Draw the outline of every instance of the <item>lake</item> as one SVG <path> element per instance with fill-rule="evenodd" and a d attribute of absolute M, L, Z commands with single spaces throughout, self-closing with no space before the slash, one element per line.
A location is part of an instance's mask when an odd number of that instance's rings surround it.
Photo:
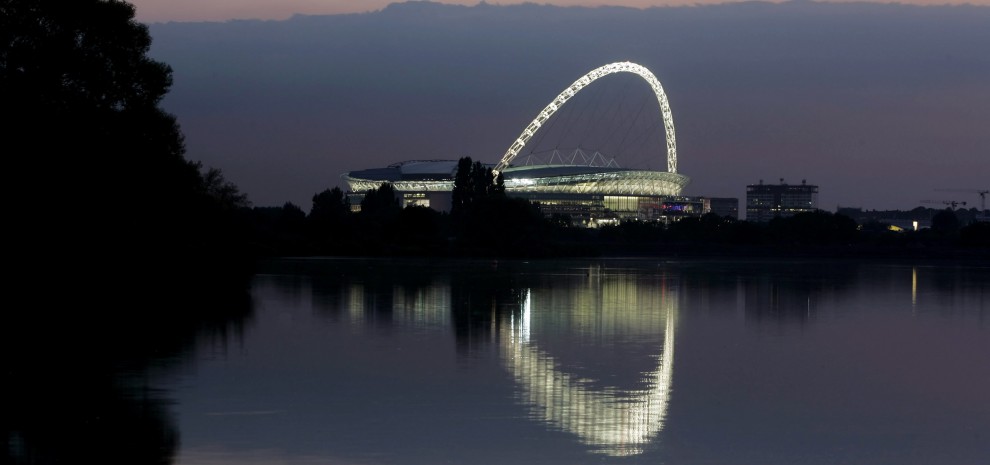
<path fill-rule="evenodd" d="M 813 464 L 990 464 L 990 267 L 985 265 L 885 264 L 843 261 L 487 260 L 287 259 L 267 263 L 251 282 L 252 316 L 232 332 L 204 334 L 175 367 L 159 371 L 151 381 L 168 401 L 179 438 L 173 461 L 179 464 Z"/>

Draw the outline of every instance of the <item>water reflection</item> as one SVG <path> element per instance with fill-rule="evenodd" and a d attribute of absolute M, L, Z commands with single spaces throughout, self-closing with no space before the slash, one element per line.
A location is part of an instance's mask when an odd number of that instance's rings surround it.
<path fill-rule="evenodd" d="M 673 369 L 678 296 L 676 278 L 655 267 L 607 266 L 601 263 L 446 262 L 441 265 L 415 261 L 366 264 L 360 261 L 344 261 L 348 273 L 335 273 L 315 265 L 310 271 L 312 285 L 279 278 L 279 284 L 298 286 L 286 295 L 296 295 L 310 285 L 317 310 L 339 322 L 359 327 L 394 328 L 453 329 L 459 354 L 472 358 L 496 349 L 502 364 L 512 378 L 517 397 L 526 408 L 526 416 L 552 429 L 572 434 L 591 451 L 613 456 L 640 454 L 658 437 L 666 420 Z"/>
<path fill-rule="evenodd" d="M 917 268 L 915 265 L 912 269 L 911 295 L 912 311 L 916 310 L 917 302 Z"/>
<path fill-rule="evenodd" d="M 366 321 L 369 315 L 388 315 L 392 325 L 442 327 L 449 325 L 451 302 L 451 290 L 449 284 L 441 282 L 425 287 L 411 287 L 394 285 L 384 289 L 369 289 L 364 283 L 359 282 L 353 284 L 344 290 L 347 319 L 353 324 L 361 324 Z"/>
<path fill-rule="evenodd" d="M 519 311 L 501 316 L 501 360 L 516 381 L 520 400 L 530 408 L 529 418 L 545 423 L 551 428 L 574 434 L 593 451 L 612 456 L 639 455 L 661 432 L 666 417 L 673 371 L 675 334 L 677 317 L 677 295 L 667 281 L 637 274 L 592 267 L 587 269 L 586 277 L 555 276 L 556 281 L 565 281 L 566 285 L 525 289 Z M 569 363 L 563 359 L 575 350 L 588 357 L 598 351 L 619 352 L 618 356 L 650 354 L 651 366 L 635 373 L 631 383 L 621 387 L 623 376 L 612 376 L 613 383 L 606 382 L 603 370 L 586 370 L 587 360 Z M 561 356 L 553 356 L 553 340 L 563 334 L 578 337 Z M 638 346 L 632 352 L 617 346 L 631 342 Z M 542 345 L 540 335 L 550 343 Z M 629 365 L 617 368 L 629 370 Z"/>
<path fill-rule="evenodd" d="M 594 451 L 614 456 L 638 455 L 662 431 L 667 411 L 673 370 L 674 340 L 676 321 L 676 297 L 667 293 L 664 287 L 658 308 L 614 308 L 620 317 L 659 313 L 663 315 L 663 345 L 657 356 L 657 365 L 654 370 L 641 374 L 641 389 L 621 389 L 615 386 L 597 387 L 590 382 L 562 369 L 556 358 L 540 348 L 532 333 L 534 299 L 532 290 L 527 289 L 520 313 L 502 319 L 502 358 L 506 369 L 512 373 L 518 385 L 521 399 L 532 408 L 530 417 L 546 423 L 550 426 L 576 435 Z M 601 317 L 609 308 L 600 300 L 593 308 L 599 312 L 586 312 L 583 316 Z M 646 331 L 654 329 L 647 324 Z"/>
<path fill-rule="evenodd" d="M 108 294 L 99 300 L 87 295 L 65 294 L 79 301 L 54 297 L 50 306 L 5 313 L 0 324 L 4 349 L 2 354 L 4 395 L 0 401 L 0 440 L 6 440 L 6 455 L 0 455 L 0 463 L 27 464 L 70 463 L 132 464 L 167 464 L 173 461 L 180 439 L 167 392 L 155 387 L 154 378 L 177 368 L 188 353 L 203 345 L 222 344 L 240 337 L 254 310 L 245 288 L 221 289 L 197 292 L 149 282 L 138 292 L 129 293 L 110 285 L 93 289 Z M 53 285 L 49 292 L 59 294 L 66 286 Z"/>
<path fill-rule="evenodd" d="M 292 389 L 279 395 L 267 382 L 255 399 L 237 399 L 230 412 L 279 410 L 281 419 L 252 418 L 256 429 L 250 438 L 220 437 L 214 417 L 201 422 L 199 448 L 224 447 L 234 452 L 247 441 L 259 448 L 285 447 L 288 455 L 339 458 L 341 463 L 362 463 L 372 453 L 384 463 L 599 463 L 624 455 L 623 461 L 648 463 L 824 463 L 846 444 L 860 444 L 851 454 L 867 456 L 908 434 L 932 438 L 919 447 L 938 458 L 939 444 L 987 418 L 972 405 L 984 405 L 974 393 L 990 383 L 986 370 L 970 360 L 986 348 L 983 315 L 990 298 L 987 269 L 853 263 L 592 261 L 556 262 L 313 260 L 312 270 L 270 274 L 258 280 L 254 293 L 265 297 L 271 315 L 289 315 L 308 324 L 271 326 L 243 356 L 221 368 L 243 370 L 242 386 L 284 375 Z M 918 360 L 941 369 L 920 382 L 915 375 Z M 932 334 L 943 350 L 920 350 L 914 341 Z M 928 427 L 951 416 L 954 430 Z M 435 438 L 445 438 L 447 446 L 436 452 Z M 677 385 L 673 384 L 675 347 L 677 351 Z M 975 441 L 961 440 L 968 455 Z M 239 389 L 237 395 L 254 395 L 252 390 Z"/>

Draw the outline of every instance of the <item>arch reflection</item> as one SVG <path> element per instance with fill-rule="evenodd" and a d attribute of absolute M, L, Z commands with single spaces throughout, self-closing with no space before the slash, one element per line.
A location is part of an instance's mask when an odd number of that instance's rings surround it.
<path fill-rule="evenodd" d="M 649 371 L 640 373 L 640 381 L 635 389 L 623 389 L 613 386 L 603 386 L 565 370 L 559 358 L 542 349 L 533 335 L 534 293 L 532 289 L 526 289 L 520 311 L 500 320 L 500 353 L 504 366 L 513 376 L 517 384 L 520 400 L 529 406 L 531 417 L 538 419 L 557 429 L 571 433 L 594 451 L 613 456 L 638 455 L 662 431 L 667 414 L 672 378 L 677 307 L 677 299 L 666 287 L 665 283 L 658 283 L 661 287 L 638 288 L 635 277 L 626 277 L 618 299 L 609 298 L 608 292 L 599 292 L 597 305 L 591 308 L 608 314 L 607 322 L 594 330 L 600 334 L 608 331 L 616 325 L 631 328 L 653 338 L 658 334 L 663 334 L 662 346 L 657 347 L 656 367 Z M 655 316 L 651 321 L 639 321 L 644 314 Z"/>

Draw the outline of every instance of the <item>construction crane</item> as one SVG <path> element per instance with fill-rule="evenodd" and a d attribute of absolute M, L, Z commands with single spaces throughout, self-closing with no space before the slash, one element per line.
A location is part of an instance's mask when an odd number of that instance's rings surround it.
<path fill-rule="evenodd" d="M 952 209 L 956 209 L 956 207 L 960 205 L 965 206 L 966 202 L 965 201 L 945 200 L 938 201 L 936 200 L 923 200 L 919 202 L 925 204 L 930 204 L 941 203 L 948 206 L 951 206 Z"/>
<path fill-rule="evenodd" d="M 935 189 L 936 191 L 949 192 L 956 192 L 975 193 L 979 195 L 981 200 L 981 212 L 986 212 L 986 196 L 990 191 L 990 190 L 986 189 Z M 962 204 L 965 205 L 965 203 Z"/>

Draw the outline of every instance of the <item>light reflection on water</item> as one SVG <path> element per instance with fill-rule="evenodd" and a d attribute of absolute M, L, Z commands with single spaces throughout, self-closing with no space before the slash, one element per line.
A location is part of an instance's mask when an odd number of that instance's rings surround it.
<path fill-rule="evenodd" d="M 521 399 L 531 407 L 530 418 L 576 435 L 593 450 L 614 456 L 624 456 L 640 454 L 645 446 L 663 429 L 673 372 L 674 340 L 676 321 L 676 296 L 661 291 L 662 298 L 656 307 L 627 306 L 629 302 L 617 301 L 618 307 L 613 308 L 595 305 L 598 314 L 611 313 L 613 317 L 605 320 L 624 327 L 653 334 L 663 334 L 663 346 L 658 346 L 657 367 L 652 371 L 642 374 L 641 380 L 645 387 L 641 389 L 626 390 L 611 386 L 596 388 L 562 369 L 553 356 L 542 350 L 533 338 L 531 328 L 534 303 L 531 290 L 527 289 L 518 320 L 511 314 L 507 326 L 508 331 L 502 331 L 502 358 L 507 370 L 512 373 L 517 383 Z M 636 326 L 628 325 L 623 316 L 633 320 L 652 320 L 641 316 L 663 314 L 663 330 L 650 324 Z M 552 313 L 555 309 L 548 306 L 542 312 Z"/>
<path fill-rule="evenodd" d="M 839 462 L 966 464 L 983 455 L 990 410 L 984 391 L 990 390 L 989 345 L 985 315 L 990 306 L 986 268 L 798 263 L 678 263 L 597 261 L 545 262 L 324 261 L 294 263 L 290 270 L 276 267 L 256 279 L 259 321 L 244 337 L 243 348 L 222 359 L 199 359 L 200 371 L 175 390 L 183 437 L 178 464 L 195 463 L 207 450 L 211 463 L 261 462 L 314 463 L 570 463 L 703 463 L 828 464 Z M 264 415 L 219 415 L 215 412 L 278 412 Z"/>

